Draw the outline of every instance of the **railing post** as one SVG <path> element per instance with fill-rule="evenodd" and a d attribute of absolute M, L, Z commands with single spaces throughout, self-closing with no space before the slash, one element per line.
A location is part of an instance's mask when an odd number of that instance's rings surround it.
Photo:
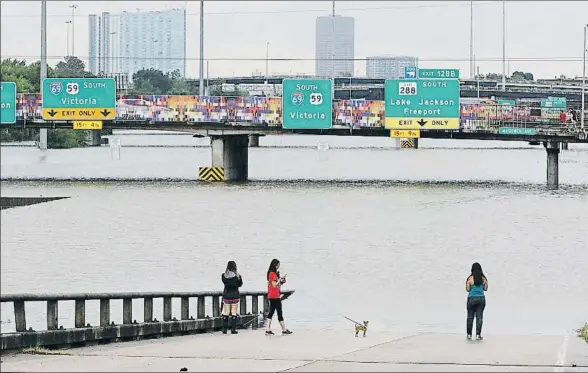
<path fill-rule="evenodd" d="M 123 324 L 131 324 L 133 316 L 132 315 L 132 299 L 128 298 L 124 299 L 123 300 Z"/>
<path fill-rule="evenodd" d="M 240 314 L 242 315 L 246 315 L 247 311 L 247 296 L 245 295 L 241 295 L 240 298 Z"/>
<path fill-rule="evenodd" d="M 163 300 L 163 320 L 166 321 L 171 321 L 172 317 L 172 298 L 170 297 L 164 297 Z"/>
<path fill-rule="evenodd" d="M 58 329 L 58 301 L 56 300 L 50 300 L 48 301 L 47 302 L 47 330 L 54 330 Z"/>
<path fill-rule="evenodd" d="M 153 298 L 144 298 L 144 321 L 145 323 L 149 323 L 153 321 Z"/>
<path fill-rule="evenodd" d="M 81 300 L 77 299 L 76 301 L 75 299 L 75 327 L 77 328 L 81 328 L 85 327 L 86 323 L 85 322 L 85 300 Z"/>
<path fill-rule="evenodd" d="M 254 318 L 254 320 L 252 323 L 252 329 L 257 329 L 258 327 L 259 313 L 258 306 L 258 302 L 259 296 L 257 295 L 252 295 L 252 314 Z"/>
<path fill-rule="evenodd" d="M 189 313 L 189 298 L 187 297 L 182 297 L 181 300 L 181 320 L 188 320 L 190 316 Z"/>
<path fill-rule="evenodd" d="M 213 296 L 212 299 L 212 307 L 213 317 L 219 317 L 220 315 L 220 297 L 218 296 Z"/>
<path fill-rule="evenodd" d="M 15 323 L 16 332 L 25 332 L 26 330 L 26 323 L 25 302 L 23 301 L 14 301 L 14 305 Z"/>
<path fill-rule="evenodd" d="M 110 299 L 100 299 L 100 326 L 102 327 L 106 327 L 110 325 Z"/>
<path fill-rule="evenodd" d="M 199 296 L 197 299 L 197 319 L 204 319 L 205 315 L 205 297 L 203 296 Z"/>

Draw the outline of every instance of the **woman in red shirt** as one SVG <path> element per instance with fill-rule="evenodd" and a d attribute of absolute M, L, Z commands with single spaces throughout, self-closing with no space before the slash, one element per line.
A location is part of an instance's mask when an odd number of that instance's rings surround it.
<path fill-rule="evenodd" d="M 280 290 L 281 286 L 286 283 L 286 276 L 280 278 L 279 270 L 280 263 L 278 259 L 273 259 L 270 264 L 267 274 L 269 310 L 268 317 L 268 329 L 265 334 L 268 335 L 275 335 L 271 330 L 271 325 L 274 312 L 277 312 L 278 320 L 281 326 L 283 335 L 293 334 L 287 328 L 286 330 L 282 312 L 282 306 Z"/>

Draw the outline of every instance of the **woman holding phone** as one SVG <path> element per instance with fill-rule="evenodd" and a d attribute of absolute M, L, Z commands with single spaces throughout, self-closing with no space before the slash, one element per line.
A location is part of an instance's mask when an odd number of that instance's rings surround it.
<path fill-rule="evenodd" d="M 287 329 L 286 329 L 283 317 L 281 295 L 280 289 L 282 285 L 286 283 L 286 276 L 280 277 L 279 271 L 280 263 L 278 259 L 273 259 L 270 264 L 266 277 L 268 282 L 268 290 L 269 312 L 267 317 L 268 319 L 268 328 L 265 334 L 268 335 L 275 335 L 271 330 L 272 319 L 275 311 L 277 314 L 278 320 L 282 329 L 282 335 L 288 335 L 293 333 Z"/>

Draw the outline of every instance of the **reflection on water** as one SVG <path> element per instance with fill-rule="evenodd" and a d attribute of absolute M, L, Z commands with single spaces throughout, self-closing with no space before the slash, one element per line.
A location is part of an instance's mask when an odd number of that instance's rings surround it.
<path fill-rule="evenodd" d="M 561 152 L 561 190 L 550 192 L 544 188 L 545 158 L 544 150 L 392 149 L 333 149 L 333 140 L 324 160 L 317 149 L 250 149 L 250 183 L 224 185 L 195 183 L 197 167 L 209 161 L 209 148 L 122 148 L 120 160 L 111 160 L 108 148 L 48 151 L 44 165 L 40 163 L 39 150 L 24 148 L 2 148 L 2 178 L 172 178 L 180 182 L 134 182 L 112 181 L 74 182 L 2 182 L 2 196 L 72 196 L 66 200 L 1 211 L 1 292 L 147 291 L 221 289 L 220 275 L 228 259 L 237 261 L 247 289 L 264 289 L 267 266 L 273 257 L 281 258 L 283 273 L 288 273 L 288 286 L 298 291 L 284 304 L 287 323 L 293 329 L 349 328 L 349 322 L 338 314 L 370 321 L 370 329 L 462 331 L 465 323 L 465 280 L 472 262 L 481 261 L 490 283 L 485 329 L 490 332 L 532 332 L 555 333 L 572 330 L 586 320 L 588 286 L 583 263 L 588 263 L 586 232 L 588 225 L 588 152 L 582 149 Z M 29 324 L 40 330 L 46 317 L 43 304 L 27 305 L 27 314 L 39 316 Z M 73 302 L 60 305 L 60 325 L 73 324 Z M 89 322 L 96 326 L 98 305 L 88 302 Z M 3 304 L 1 320 L 13 319 L 11 305 Z M 114 321 L 120 320 L 120 304 L 113 302 Z M 139 322 L 141 314 L 139 302 L 135 306 Z M 2 324 L 3 331 L 12 324 Z"/>

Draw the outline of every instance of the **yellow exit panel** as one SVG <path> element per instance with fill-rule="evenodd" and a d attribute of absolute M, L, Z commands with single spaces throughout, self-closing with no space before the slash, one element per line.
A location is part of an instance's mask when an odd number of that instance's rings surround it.
<path fill-rule="evenodd" d="M 115 119 L 116 114 L 115 110 L 107 108 L 80 109 L 78 108 L 66 109 L 58 108 L 43 108 L 43 120 L 83 120 L 87 121 L 100 120 L 111 120 Z"/>
<path fill-rule="evenodd" d="M 393 130 L 407 130 L 411 129 L 414 130 L 418 129 L 423 130 L 458 130 L 460 127 L 460 118 L 401 118 L 385 117 L 385 128 Z"/>
<path fill-rule="evenodd" d="M 73 129 L 86 130 L 100 130 L 104 127 L 102 121 L 74 121 L 73 124 Z"/>
<path fill-rule="evenodd" d="M 390 133 L 390 137 L 395 138 L 420 138 L 420 130 L 391 130 Z"/>

